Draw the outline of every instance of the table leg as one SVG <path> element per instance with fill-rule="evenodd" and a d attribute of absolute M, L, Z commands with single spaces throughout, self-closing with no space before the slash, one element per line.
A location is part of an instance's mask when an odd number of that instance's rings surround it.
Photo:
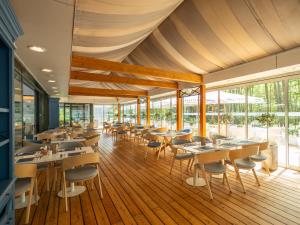
<path fill-rule="evenodd" d="M 73 182 L 71 182 L 70 187 L 67 188 L 67 197 L 73 197 L 79 195 L 85 191 L 86 189 L 86 187 L 84 186 L 75 186 L 75 183 Z M 64 198 L 64 193 L 61 189 L 61 191 L 59 191 L 57 195 L 58 195 L 58 197 Z"/>
<path fill-rule="evenodd" d="M 205 186 L 206 184 L 205 180 L 201 177 L 200 178 L 197 174 L 196 179 L 195 176 L 187 178 L 186 181 L 187 184 L 191 186 Z M 196 154 L 194 157 L 194 160 L 195 164 L 198 163 L 198 158 Z M 194 173 L 196 172 L 194 169 Z"/>
<path fill-rule="evenodd" d="M 30 197 L 25 195 L 27 194 L 25 192 L 21 194 L 21 196 L 15 198 L 15 209 L 17 209 L 26 208 L 28 204 L 29 198 Z M 32 196 L 31 206 L 32 205 L 36 203 L 34 202 L 36 202 L 34 197 Z M 38 195 L 37 200 L 39 200 L 39 196 Z"/>

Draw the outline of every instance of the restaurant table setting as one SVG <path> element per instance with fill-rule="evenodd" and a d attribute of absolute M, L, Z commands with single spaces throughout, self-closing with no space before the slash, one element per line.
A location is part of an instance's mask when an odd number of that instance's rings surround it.
<path fill-rule="evenodd" d="M 50 147 L 46 145 L 40 149 L 40 151 L 33 152 L 19 153 L 15 155 L 15 163 L 23 163 L 46 164 L 50 164 L 56 162 L 61 161 L 65 158 L 88 153 L 92 153 L 95 151 L 90 147 L 77 147 L 74 149 L 62 149 L 58 148 L 57 151 L 53 152 Z M 67 190 L 67 196 L 70 197 L 78 195 L 85 191 L 87 189 L 83 186 L 77 186 L 76 187 L 74 183 L 71 183 L 71 185 Z M 20 204 L 17 206 L 22 208 L 24 204 L 24 200 L 26 203 L 25 192 L 21 197 Z M 58 192 L 58 196 L 60 197 L 64 197 L 63 192 L 62 190 Z"/>
<path fill-rule="evenodd" d="M 188 143 L 180 145 L 174 145 L 174 147 L 183 150 L 187 152 L 193 153 L 194 157 L 194 162 L 198 164 L 198 155 L 201 155 L 201 153 L 214 151 L 231 150 L 238 149 L 244 146 L 255 144 L 259 144 L 261 142 L 251 140 L 243 139 L 239 139 L 227 138 L 225 139 L 220 139 L 216 141 L 216 144 L 210 144 L 202 145 L 201 142 L 196 142 Z M 195 177 L 190 177 L 186 179 L 186 183 L 192 186 L 205 186 L 206 184 L 204 179 L 200 177 L 199 177 L 195 180 L 194 181 Z M 222 176 L 218 176 L 215 178 L 222 178 Z"/>

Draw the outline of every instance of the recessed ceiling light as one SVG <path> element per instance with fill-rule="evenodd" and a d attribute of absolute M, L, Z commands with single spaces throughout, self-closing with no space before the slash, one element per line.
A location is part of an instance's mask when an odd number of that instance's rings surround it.
<path fill-rule="evenodd" d="M 44 68 L 40 70 L 43 72 L 49 73 L 53 71 L 52 69 Z"/>
<path fill-rule="evenodd" d="M 30 45 L 31 46 L 27 46 L 29 49 L 33 51 L 42 53 L 46 51 L 46 49 L 42 47 Z"/>
<path fill-rule="evenodd" d="M 52 89 L 57 89 L 57 87 L 52 87 Z"/>
<path fill-rule="evenodd" d="M 57 81 L 53 80 L 48 80 L 49 83 L 55 83 Z"/>
<path fill-rule="evenodd" d="M 57 90 L 53 90 L 54 93 L 55 91 L 55 93 L 59 91 Z"/>

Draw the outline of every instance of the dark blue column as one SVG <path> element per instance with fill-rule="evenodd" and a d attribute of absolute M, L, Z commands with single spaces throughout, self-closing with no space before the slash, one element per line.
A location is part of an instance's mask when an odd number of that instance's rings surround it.
<path fill-rule="evenodd" d="M 52 129 L 59 127 L 59 99 L 57 98 L 49 98 L 49 128 Z"/>

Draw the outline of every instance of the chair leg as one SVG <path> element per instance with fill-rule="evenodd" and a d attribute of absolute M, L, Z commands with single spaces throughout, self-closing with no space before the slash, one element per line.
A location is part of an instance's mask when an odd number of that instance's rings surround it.
<path fill-rule="evenodd" d="M 224 173 L 223 174 L 223 181 L 226 180 L 227 185 L 230 192 L 231 193 L 232 192 L 231 189 L 228 179 L 226 172 Z"/>
<path fill-rule="evenodd" d="M 239 172 L 239 170 L 236 166 L 234 167 L 237 177 L 238 181 L 239 180 L 242 187 L 244 193 L 246 193 L 242 180 Z"/>
<path fill-rule="evenodd" d="M 209 177 L 209 181 L 211 184 L 212 180 L 212 174 L 210 174 Z"/>
<path fill-rule="evenodd" d="M 201 165 L 201 167 L 202 175 L 205 180 L 208 190 L 211 201 L 213 198 L 210 186 L 210 182 L 208 181 L 206 173 L 203 165 Z"/>
<path fill-rule="evenodd" d="M 31 207 L 32 197 L 34 185 L 34 181 L 35 182 L 33 178 L 32 177 L 29 193 L 29 197 L 26 211 L 26 215 L 25 224 L 28 224 L 29 222 L 30 211 Z"/>
<path fill-rule="evenodd" d="M 102 188 L 100 174 L 99 167 L 97 164 L 97 170 L 98 180 L 99 184 L 100 192 L 101 199 L 103 199 L 103 193 Z"/>
<path fill-rule="evenodd" d="M 191 162 L 190 169 L 191 171 L 195 160 L 195 159 L 193 158 Z"/>
<path fill-rule="evenodd" d="M 193 185 L 196 186 L 196 181 L 198 177 L 198 168 L 195 167 L 194 172 L 194 174 Z"/>
<path fill-rule="evenodd" d="M 35 203 L 37 207 L 38 204 L 38 185 L 37 178 L 35 178 L 35 191 L 34 189 L 35 195 Z"/>
<path fill-rule="evenodd" d="M 159 160 L 160 152 L 161 152 L 161 148 L 159 148 L 157 154 L 157 160 Z"/>
<path fill-rule="evenodd" d="M 187 169 L 185 170 L 189 171 L 191 161 L 193 160 L 191 159 L 188 160 Z"/>
<path fill-rule="evenodd" d="M 253 167 L 252 171 L 256 180 L 256 181 L 258 185 L 259 187 L 260 185 L 260 183 L 257 176 L 254 168 Z"/>
<path fill-rule="evenodd" d="M 66 213 L 68 211 L 68 207 L 67 192 L 66 181 L 65 177 L 65 173 L 63 170 L 63 187 L 65 202 L 65 207 Z"/>
<path fill-rule="evenodd" d="M 170 174 L 171 176 L 173 168 L 175 160 L 175 156 L 174 156 L 171 163 Z"/>

